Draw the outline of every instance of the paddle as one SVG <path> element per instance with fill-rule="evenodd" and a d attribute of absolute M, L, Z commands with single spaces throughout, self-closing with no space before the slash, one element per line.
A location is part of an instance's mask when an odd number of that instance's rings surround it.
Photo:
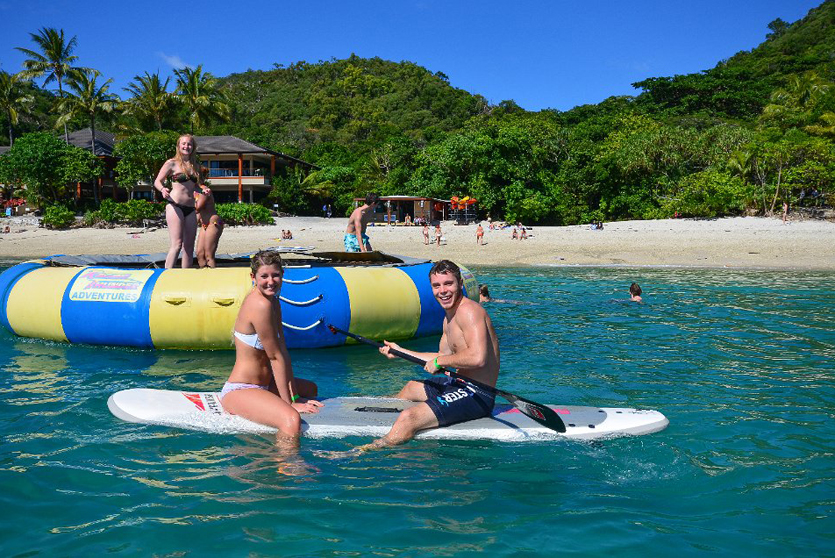
<path fill-rule="evenodd" d="M 566 431 L 565 424 L 555 411 L 546 406 L 491 386 L 478 382 L 449 369 L 441 367 L 440 370 L 452 377 L 473 385 L 483 390 L 500 396 L 508 401 L 521 412 L 543 426 L 562 433 Z M 360 335 L 343 330 L 332 325 L 328 325 L 329 330 L 335 334 L 340 333 L 359 341 L 375 347 L 383 347 L 383 344 Z M 390 349 L 390 353 L 421 366 L 426 366 L 426 361 L 419 358 L 395 349 Z"/>

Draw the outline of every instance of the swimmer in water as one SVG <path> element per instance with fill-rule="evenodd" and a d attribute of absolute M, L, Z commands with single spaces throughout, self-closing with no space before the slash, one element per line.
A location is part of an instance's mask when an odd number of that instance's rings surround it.
<path fill-rule="evenodd" d="M 642 303 L 642 289 L 637 283 L 633 282 L 630 286 L 629 290 L 630 294 L 630 300 L 632 301 Z"/>

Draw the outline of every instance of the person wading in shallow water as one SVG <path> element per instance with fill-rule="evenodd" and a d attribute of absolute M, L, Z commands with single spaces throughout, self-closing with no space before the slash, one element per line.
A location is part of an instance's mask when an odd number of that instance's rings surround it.
<path fill-rule="evenodd" d="M 365 199 L 365 203 L 354 210 L 350 216 L 344 237 L 344 244 L 346 252 L 367 252 L 372 250 L 369 238 L 366 233 L 367 225 L 371 218 L 379 199 L 378 193 L 368 193 Z"/>
<path fill-rule="evenodd" d="M 399 358 L 389 352 L 394 349 L 426 361 L 425 371 L 437 375 L 441 367 L 455 368 L 461 375 L 495 388 L 499 374 L 500 356 L 498 339 L 490 318 L 481 305 L 464 296 L 460 270 L 456 264 L 447 260 L 439 260 L 431 269 L 429 275 L 434 297 L 446 313 L 438 352 L 424 353 L 407 350 L 394 343 L 386 341 L 379 351 L 390 359 Z M 420 403 L 402 411 L 388 434 L 370 444 L 356 448 L 348 453 L 356 453 L 377 448 L 402 444 L 412 439 L 416 433 L 429 428 L 442 427 L 488 416 L 493 412 L 495 394 L 484 391 L 465 381 L 442 375 L 419 381 L 409 381 L 395 397 Z"/>
<path fill-rule="evenodd" d="M 642 289 L 638 284 L 633 282 L 630 286 L 629 290 L 630 294 L 630 300 L 636 302 L 642 302 Z"/>

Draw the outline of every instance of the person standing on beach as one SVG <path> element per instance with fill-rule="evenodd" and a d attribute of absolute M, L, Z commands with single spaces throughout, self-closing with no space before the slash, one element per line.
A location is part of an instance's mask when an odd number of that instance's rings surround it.
<path fill-rule="evenodd" d="M 787 220 L 789 207 L 787 202 L 783 202 L 783 210 L 782 219 L 784 226 L 787 222 Z"/>
<path fill-rule="evenodd" d="M 476 230 L 477 244 L 479 245 L 483 245 L 483 242 L 484 230 L 481 223 L 479 223 Z"/>
<path fill-rule="evenodd" d="M 424 221 L 423 226 L 423 231 L 424 243 L 425 245 L 429 245 L 429 227 L 428 222 Z"/>
<path fill-rule="evenodd" d="M 373 215 L 374 209 L 379 201 L 379 196 L 375 193 L 368 193 L 365 198 L 365 203 L 357 208 L 351 213 L 344 237 L 344 244 L 346 252 L 367 252 L 372 250 L 369 238 L 366 233 L 367 225 Z"/>
<path fill-rule="evenodd" d="M 434 233 L 435 235 L 435 240 L 438 247 L 442 246 L 441 245 L 441 242 L 443 235 L 441 228 L 440 222 L 439 221 L 436 225 Z"/>
<path fill-rule="evenodd" d="M 637 283 L 633 282 L 630 286 L 629 290 L 630 294 L 630 300 L 632 301 L 642 303 L 642 289 Z"/>
<path fill-rule="evenodd" d="M 182 268 L 192 268 L 197 223 L 195 209 L 194 193 L 201 181 L 196 155 L 196 144 L 191 134 L 184 134 L 178 138 L 175 156 L 164 163 L 154 182 L 154 188 L 158 190 L 167 204 L 165 212 L 169 235 L 170 245 L 164 267 L 168 269 L 173 268 L 182 250 L 183 254 L 181 261 Z M 211 194 L 208 188 L 200 187 L 205 194 Z M 166 186 L 164 181 L 170 178 L 170 185 Z"/>
<path fill-rule="evenodd" d="M 394 349 L 426 361 L 425 371 L 436 376 L 443 367 L 454 368 L 463 376 L 494 388 L 499 375 L 500 357 L 498 338 L 489 316 L 481 305 L 464 296 L 462 279 L 459 267 L 449 260 L 441 260 L 434 264 L 429 273 L 433 295 L 445 312 L 442 334 L 437 352 L 424 353 L 407 350 L 394 343 L 385 341 L 379 352 L 391 359 L 397 358 L 390 350 Z M 486 392 L 463 379 L 456 379 L 443 375 L 419 381 L 409 381 L 395 397 L 402 399 L 419 403 L 402 411 L 388 434 L 370 444 L 356 448 L 355 452 L 402 444 L 412 439 L 416 433 L 429 428 L 443 427 L 492 415 L 495 394 Z"/>
<path fill-rule="evenodd" d="M 197 242 L 197 260 L 200 268 L 208 267 L 215 268 L 216 264 L 215 258 L 220 237 L 223 231 L 224 224 L 217 212 L 215 203 L 212 193 L 202 194 L 195 192 L 195 202 L 200 230 Z"/>

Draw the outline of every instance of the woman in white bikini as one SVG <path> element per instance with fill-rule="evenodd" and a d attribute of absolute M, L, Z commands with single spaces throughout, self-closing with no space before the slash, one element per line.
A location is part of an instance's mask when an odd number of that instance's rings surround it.
<path fill-rule="evenodd" d="M 183 255 L 181 263 L 182 268 L 192 268 L 194 246 L 197 228 L 194 194 L 201 180 L 195 155 L 196 147 L 193 136 L 188 133 L 178 138 L 175 157 L 165 162 L 156 177 L 154 185 L 167 203 L 166 212 L 166 221 L 168 226 L 170 245 L 164 268 L 173 268 L 182 249 Z M 201 187 L 203 193 L 210 194 L 209 188 Z M 170 186 L 166 186 L 164 181 L 170 177 Z"/>
<path fill-rule="evenodd" d="M 236 361 L 229 378 L 221 391 L 221 403 L 225 410 L 261 424 L 278 428 L 277 439 L 289 439 L 297 444 L 301 426 L 300 413 L 315 413 L 324 404 L 313 399 L 317 394 L 317 386 L 313 382 L 294 377 L 291 362 L 283 335 L 280 304 L 278 299 L 283 277 L 283 269 L 280 255 L 276 252 L 259 252 L 252 258 L 251 271 L 254 287 L 244 300 L 234 326 Z"/>

